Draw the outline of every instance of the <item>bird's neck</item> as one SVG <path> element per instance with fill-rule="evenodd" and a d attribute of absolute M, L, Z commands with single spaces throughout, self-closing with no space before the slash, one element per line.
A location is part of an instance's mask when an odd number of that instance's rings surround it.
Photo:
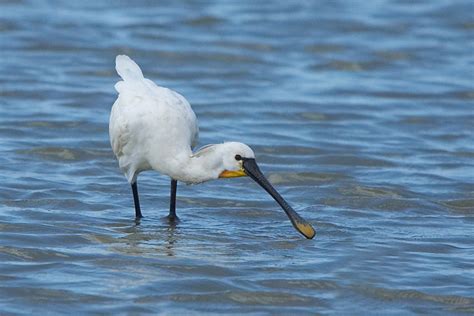
<path fill-rule="evenodd" d="M 220 171 L 219 169 L 220 161 L 214 154 L 210 153 L 206 155 L 199 155 L 197 156 L 186 154 L 175 156 L 175 165 L 166 172 L 163 169 L 163 173 L 168 174 L 172 178 L 179 181 L 191 184 L 199 183 L 219 178 Z"/>

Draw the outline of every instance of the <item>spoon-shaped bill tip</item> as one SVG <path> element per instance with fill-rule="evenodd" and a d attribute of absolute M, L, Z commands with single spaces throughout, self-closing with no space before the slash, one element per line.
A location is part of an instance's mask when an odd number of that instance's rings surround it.
<path fill-rule="evenodd" d="M 307 222 L 305 223 L 297 223 L 294 225 L 297 230 L 308 239 L 313 239 L 314 235 L 315 237 L 316 232 L 312 226 L 308 223 Z"/>

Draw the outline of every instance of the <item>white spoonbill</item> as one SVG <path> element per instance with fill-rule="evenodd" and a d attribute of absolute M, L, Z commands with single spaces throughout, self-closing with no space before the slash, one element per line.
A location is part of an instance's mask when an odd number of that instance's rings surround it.
<path fill-rule="evenodd" d="M 176 198 L 177 182 L 199 183 L 215 179 L 249 176 L 267 191 L 284 210 L 295 228 L 308 239 L 314 238 L 315 232 L 313 227 L 293 210 L 266 179 L 256 164 L 254 152 L 246 144 L 235 142 L 227 142 L 205 146 L 196 152 L 192 151 L 198 140 L 198 124 L 195 114 L 187 100 L 177 92 L 157 85 L 144 77 L 138 65 L 126 55 L 118 55 L 116 59 L 116 70 L 123 80 L 114 85 L 119 95 L 112 108 L 109 125 L 109 132 L 112 149 L 118 160 L 120 169 L 124 173 L 132 187 L 136 218 L 142 218 L 137 185 L 137 177 L 140 172 L 152 169 L 171 178 L 170 208 L 168 217 L 170 221 L 177 220 L 176 211 Z"/>

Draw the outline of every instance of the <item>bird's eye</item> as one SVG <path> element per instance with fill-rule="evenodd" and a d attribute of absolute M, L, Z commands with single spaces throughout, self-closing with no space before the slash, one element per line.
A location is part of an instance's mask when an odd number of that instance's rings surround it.
<path fill-rule="evenodd" d="M 236 155 L 235 158 L 237 161 L 243 160 L 242 159 L 241 155 Z"/>

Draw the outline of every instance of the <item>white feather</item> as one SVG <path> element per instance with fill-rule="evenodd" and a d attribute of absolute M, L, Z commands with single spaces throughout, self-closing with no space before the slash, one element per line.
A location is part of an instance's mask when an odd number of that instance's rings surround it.
<path fill-rule="evenodd" d="M 145 79 L 144 78 L 143 74 L 139 66 L 131 59 L 128 56 L 124 55 L 118 55 L 116 58 L 116 70 L 117 72 L 124 81 L 132 81 Z"/>

